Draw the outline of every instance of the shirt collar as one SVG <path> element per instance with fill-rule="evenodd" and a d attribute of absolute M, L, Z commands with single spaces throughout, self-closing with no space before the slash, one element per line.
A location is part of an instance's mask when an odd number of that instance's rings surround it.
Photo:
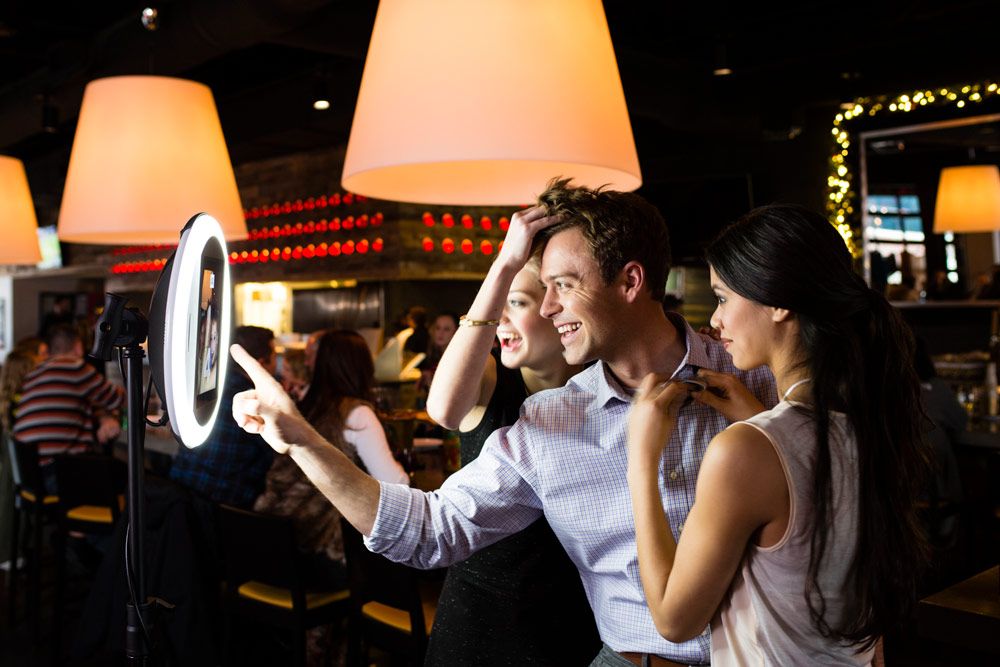
<path fill-rule="evenodd" d="M 697 333 L 684 318 L 675 313 L 667 313 L 667 317 L 670 322 L 685 339 L 685 354 L 672 376 L 674 378 L 682 379 L 695 377 L 699 368 L 707 368 L 711 370 L 720 370 L 708 351 L 712 341 L 707 335 Z M 594 391 L 598 405 L 604 407 L 612 398 L 625 403 L 630 403 L 633 395 L 623 387 L 613 375 L 604 361 L 598 361 L 591 370 L 594 374 Z"/>

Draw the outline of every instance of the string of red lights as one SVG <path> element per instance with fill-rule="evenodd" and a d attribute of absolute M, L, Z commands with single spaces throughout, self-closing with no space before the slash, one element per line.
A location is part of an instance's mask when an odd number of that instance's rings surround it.
<path fill-rule="evenodd" d="M 287 261 L 297 261 L 356 254 L 382 253 L 385 241 L 380 237 L 373 240 L 366 239 L 313 243 L 302 245 L 246 250 L 232 250 L 229 259 L 230 264 L 248 264 Z M 352 215 L 251 228 L 245 241 L 271 240 L 378 227 L 384 223 L 384 214 L 380 211 L 369 214 Z M 366 197 L 352 193 L 334 194 L 256 206 L 243 211 L 248 221 L 351 205 L 367 201 Z M 421 247 L 426 252 L 440 251 L 446 254 L 461 253 L 471 255 L 477 250 L 484 255 L 491 255 L 502 247 L 503 241 L 482 240 L 476 245 L 472 239 L 465 238 L 458 240 L 448 237 L 438 243 L 430 237 L 423 237 Z M 473 230 L 477 226 L 474 217 L 467 213 L 460 215 L 457 221 L 452 213 L 442 213 L 439 220 L 430 211 L 421 215 L 424 226 Z M 168 258 L 158 258 L 116 263 L 110 268 L 113 274 L 143 273 L 162 270 Z M 176 245 L 165 244 L 118 247 L 112 250 L 112 255 L 117 256 L 175 250 Z M 484 231 L 494 230 L 494 220 L 489 216 L 481 216 L 477 225 Z M 509 226 L 509 217 L 503 216 L 496 220 L 496 227 L 505 233 Z"/>
<path fill-rule="evenodd" d="M 385 246 L 384 240 L 379 237 L 372 240 L 365 239 L 326 243 L 279 247 L 271 249 L 232 251 L 229 256 L 229 264 L 262 263 L 284 261 L 312 260 L 326 257 L 349 256 L 354 254 L 381 253 Z M 142 273 L 162 270 L 168 258 L 155 258 L 157 259 L 119 263 L 111 266 L 111 273 L 118 274 Z"/>

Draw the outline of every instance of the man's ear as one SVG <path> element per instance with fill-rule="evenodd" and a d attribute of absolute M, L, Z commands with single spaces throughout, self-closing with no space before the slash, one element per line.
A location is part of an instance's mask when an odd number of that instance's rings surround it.
<path fill-rule="evenodd" d="M 794 314 L 790 310 L 783 308 L 772 307 L 772 316 L 771 318 L 773 322 L 784 322 L 793 318 Z"/>
<path fill-rule="evenodd" d="M 627 302 L 631 303 L 635 301 L 643 291 L 645 287 L 645 271 L 643 266 L 639 263 L 635 261 L 629 261 L 623 268 L 621 274 L 623 292 Z"/>

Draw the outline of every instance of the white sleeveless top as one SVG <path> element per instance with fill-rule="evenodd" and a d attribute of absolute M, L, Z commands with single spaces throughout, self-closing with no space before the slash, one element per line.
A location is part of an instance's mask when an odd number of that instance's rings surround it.
<path fill-rule="evenodd" d="M 857 653 L 854 648 L 823 637 L 813 625 L 805 597 L 813 519 L 813 466 L 817 447 L 814 420 L 784 400 L 771 410 L 759 414 L 744 422 L 758 429 L 770 440 L 781 461 L 789 487 L 790 509 L 788 529 L 778 543 L 766 548 L 750 544 L 729 591 L 711 623 L 711 664 L 715 667 L 758 665 L 868 665 L 872 660 L 873 650 Z M 826 554 L 817 580 L 826 600 L 826 622 L 835 628 L 845 607 L 845 580 L 855 552 L 858 523 L 858 471 L 855 439 L 849 433 L 845 414 L 831 412 L 829 440 L 831 456 L 832 507 Z"/>

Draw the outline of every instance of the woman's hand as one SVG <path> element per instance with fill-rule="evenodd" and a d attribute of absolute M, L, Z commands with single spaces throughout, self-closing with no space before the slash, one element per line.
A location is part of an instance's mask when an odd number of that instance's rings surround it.
<path fill-rule="evenodd" d="M 232 357 L 247 373 L 255 387 L 234 395 L 232 408 L 234 420 L 247 432 L 258 434 L 278 453 L 285 454 L 294 445 L 303 443 L 312 429 L 296 408 L 295 404 L 275 378 L 239 345 L 232 345 L 231 350 Z"/>
<path fill-rule="evenodd" d="M 534 238 L 538 231 L 557 223 L 561 217 L 557 215 L 546 215 L 546 209 L 541 206 L 533 206 L 513 214 L 497 260 L 503 265 L 515 271 L 519 271 L 529 260 Z"/>
<path fill-rule="evenodd" d="M 634 464 L 647 469 L 651 464 L 654 470 L 676 424 L 678 411 L 691 394 L 690 386 L 682 382 L 671 381 L 667 376 L 650 373 L 645 377 L 638 390 L 628 415 L 628 458 L 630 466 Z"/>
<path fill-rule="evenodd" d="M 733 375 L 709 370 L 703 368 L 698 370 L 698 377 L 707 383 L 708 389 L 692 394 L 696 400 L 718 411 L 731 422 L 742 421 L 764 411 L 764 407 L 756 397 Z"/>

